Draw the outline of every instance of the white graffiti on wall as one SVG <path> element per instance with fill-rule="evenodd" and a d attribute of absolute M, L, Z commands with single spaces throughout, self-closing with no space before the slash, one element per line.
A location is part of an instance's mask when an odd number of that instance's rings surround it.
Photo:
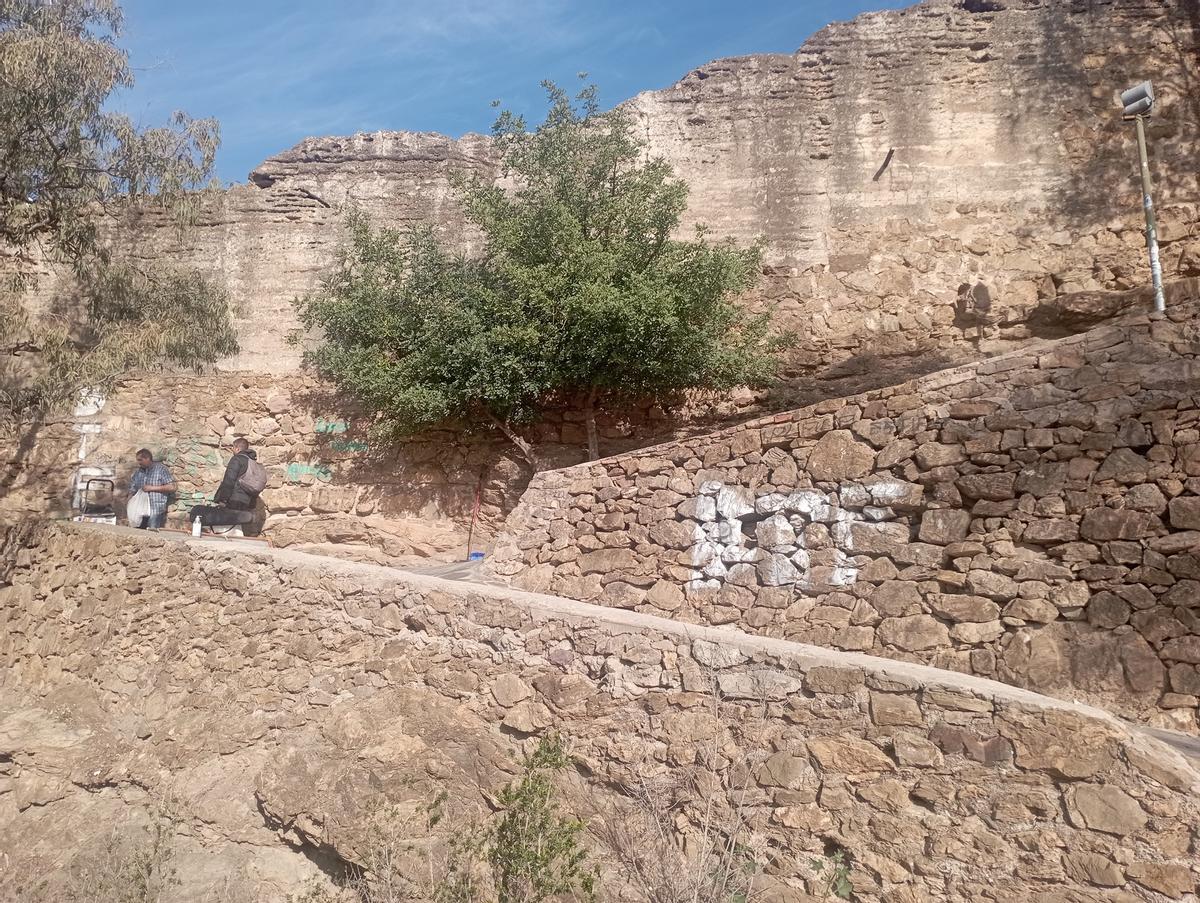
<path fill-rule="evenodd" d="M 803 590 L 816 592 L 854 585 L 864 560 L 856 550 L 856 534 L 876 526 L 883 529 L 896 514 L 891 505 L 911 498 L 915 487 L 902 481 L 883 478 L 865 483 L 847 483 L 830 493 L 817 489 L 800 489 L 787 494 L 774 492 L 757 496 L 749 489 L 713 481 L 702 484 L 698 496 L 680 506 L 680 513 L 696 522 L 689 552 L 692 569 L 688 589 L 719 589 L 725 582 L 743 586 L 795 586 Z"/>

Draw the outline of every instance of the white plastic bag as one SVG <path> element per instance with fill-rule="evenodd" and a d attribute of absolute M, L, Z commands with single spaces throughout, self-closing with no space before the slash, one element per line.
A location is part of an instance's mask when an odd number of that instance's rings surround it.
<path fill-rule="evenodd" d="M 141 527 L 143 518 L 148 518 L 151 514 L 151 507 L 148 495 L 144 490 L 140 490 L 127 501 L 127 519 L 130 526 Z"/>

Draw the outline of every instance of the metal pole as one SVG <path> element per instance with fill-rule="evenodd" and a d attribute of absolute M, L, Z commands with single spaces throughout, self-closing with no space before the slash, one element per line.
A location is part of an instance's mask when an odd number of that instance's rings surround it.
<path fill-rule="evenodd" d="M 1151 269 L 1155 311 L 1161 312 L 1165 310 L 1165 300 L 1162 281 L 1162 273 L 1158 243 L 1156 221 L 1152 197 L 1152 188 L 1143 115 L 1135 116 L 1143 191 L 1143 203 L 1146 219 L 1146 233 Z"/>

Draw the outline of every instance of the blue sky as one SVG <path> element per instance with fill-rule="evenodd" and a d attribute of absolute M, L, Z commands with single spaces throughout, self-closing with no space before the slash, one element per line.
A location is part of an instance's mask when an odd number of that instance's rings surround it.
<path fill-rule="evenodd" d="M 184 3 L 173 0 L 125 0 L 126 25 L 123 45 L 129 50 L 138 85 L 114 103 L 144 125 L 161 124 L 174 109 L 221 120 L 222 144 L 216 173 L 226 182 L 241 182 L 256 164 L 308 136 L 381 130 L 435 131 L 455 136 L 471 131 L 486 132 L 494 118 L 491 100 L 536 118 L 545 106 L 539 82 L 546 77 L 570 86 L 583 70 L 600 86 L 602 103 L 610 107 L 641 91 L 665 87 L 711 59 L 757 52 L 792 52 L 823 25 L 869 10 L 907 6 L 912 0 L 748 0 L 630 0 L 590 2 L 579 0 L 342 0 L 212 0 Z"/>

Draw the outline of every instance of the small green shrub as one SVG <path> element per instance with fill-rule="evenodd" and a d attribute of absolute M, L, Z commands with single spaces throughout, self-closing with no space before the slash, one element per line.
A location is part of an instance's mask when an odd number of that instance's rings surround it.
<path fill-rule="evenodd" d="M 580 839 L 585 825 L 576 818 L 560 814 L 553 779 L 570 761 L 561 738 L 552 737 L 541 740 L 533 753 L 524 760 L 522 776 L 499 792 L 497 800 L 501 810 L 491 824 L 469 831 L 452 843 L 445 876 L 436 889 L 436 903 L 538 903 L 557 896 L 590 901 L 595 899 L 598 869 L 588 864 L 588 854 Z"/>
<path fill-rule="evenodd" d="M 850 899 L 853 891 L 849 878 L 850 865 L 845 850 L 837 850 L 826 858 L 815 858 L 810 861 L 810 865 L 817 877 L 821 889 L 826 895 L 842 899 Z"/>

